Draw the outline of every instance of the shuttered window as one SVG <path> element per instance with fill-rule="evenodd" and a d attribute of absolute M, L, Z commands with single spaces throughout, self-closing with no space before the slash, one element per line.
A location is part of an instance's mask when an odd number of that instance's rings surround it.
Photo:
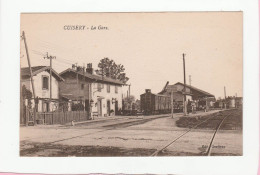
<path fill-rule="evenodd" d="M 110 93 L 110 86 L 111 85 L 107 84 L 107 92 Z"/>
<path fill-rule="evenodd" d="M 102 88 L 102 87 L 101 83 L 98 83 L 97 85 L 98 87 L 97 88 L 100 93 Z"/>
<path fill-rule="evenodd" d="M 47 76 L 43 76 L 42 79 L 42 89 L 49 89 L 49 77 Z"/>

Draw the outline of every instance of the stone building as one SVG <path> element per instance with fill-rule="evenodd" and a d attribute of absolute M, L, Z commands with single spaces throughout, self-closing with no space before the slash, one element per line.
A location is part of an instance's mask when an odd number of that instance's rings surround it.
<path fill-rule="evenodd" d="M 59 82 L 63 82 L 63 78 L 53 69 L 52 69 L 48 66 L 34 66 L 36 67 L 32 67 L 33 83 L 34 81 L 35 97 L 37 98 L 36 111 L 39 112 L 45 112 L 54 111 L 58 109 L 59 105 Z M 30 71 L 29 67 L 23 67 L 25 68 L 21 68 L 21 87 L 25 86 L 26 88 L 32 92 L 33 92 L 32 87 L 32 85 L 30 77 Z M 34 108 L 35 107 L 34 100 L 32 100 L 32 104 Z M 52 72 L 52 78 L 50 78 L 50 69 Z M 50 81 L 52 81 L 51 85 Z M 50 88 L 52 89 L 50 92 Z"/>
<path fill-rule="evenodd" d="M 61 97 L 70 100 L 74 104 L 80 104 L 83 106 L 81 110 L 87 111 L 94 116 L 99 116 L 101 117 L 115 115 L 119 113 L 122 109 L 122 87 L 124 83 L 120 81 L 106 77 L 104 77 L 94 74 L 93 67 L 92 69 L 92 64 L 88 64 L 87 69 L 78 67 L 69 68 L 60 73 L 60 75 L 65 81 L 60 83 L 60 93 Z"/>

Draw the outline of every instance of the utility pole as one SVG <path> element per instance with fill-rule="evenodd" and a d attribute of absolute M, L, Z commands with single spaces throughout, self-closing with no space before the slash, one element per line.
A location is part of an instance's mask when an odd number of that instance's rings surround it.
<path fill-rule="evenodd" d="M 224 104 L 225 110 L 226 108 L 226 87 L 224 85 L 224 98 L 225 96 Z"/>
<path fill-rule="evenodd" d="M 86 106 L 85 99 L 85 63 L 83 63 L 83 76 L 84 74 L 83 81 L 83 99 L 84 107 L 83 111 L 85 111 Z"/>
<path fill-rule="evenodd" d="M 50 61 L 50 100 L 49 105 L 51 105 L 52 97 L 52 59 L 56 59 L 56 57 L 54 56 L 48 55 L 48 51 L 46 54 L 46 58 L 45 56 L 44 59 L 49 59 Z"/>
<path fill-rule="evenodd" d="M 184 108 L 184 115 L 188 114 L 187 113 L 186 98 L 186 78 L 185 63 L 185 55 L 183 52 L 183 64 L 184 78 L 184 106 L 183 104 Z"/>
<path fill-rule="evenodd" d="M 130 99 L 130 94 L 131 84 L 129 84 L 129 97 Z"/>
<path fill-rule="evenodd" d="M 191 81 L 191 75 L 189 75 L 189 84 L 191 87 L 191 83 L 192 79 Z"/>
<path fill-rule="evenodd" d="M 26 40 L 25 33 L 23 30 L 22 35 L 22 37 L 24 41 L 26 52 L 28 63 L 30 71 L 30 76 L 32 87 L 33 92 L 34 104 L 35 108 L 34 106 L 34 118 L 33 116 L 34 120 L 34 124 L 36 124 L 36 108 L 35 110 L 36 106 L 36 98 L 34 84 L 33 78 L 31 65 L 30 62 L 29 54 L 27 45 Z M 28 125 L 28 121 L 26 121 L 27 123 Z"/>
<path fill-rule="evenodd" d="M 77 81 L 77 103 L 78 105 L 79 97 L 79 84 L 78 71 L 78 67 L 76 67 L 76 75 L 77 79 L 76 77 Z"/>
<path fill-rule="evenodd" d="M 171 91 L 171 116 L 173 119 L 173 111 L 174 113 L 173 108 L 173 88 Z"/>
<path fill-rule="evenodd" d="M 89 98 L 88 102 L 89 100 L 89 116 L 92 120 L 92 107 L 91 104 L 92 106 L 91 102 L 92 96 L 92 92 L 91 87 L 92 89 L 92 83 L 88 83 L 88 88 Z"/>
<path fill-rule="evenodd" d="M 226 87 L 224 85 L 224 97 L 226 100 Z"/>

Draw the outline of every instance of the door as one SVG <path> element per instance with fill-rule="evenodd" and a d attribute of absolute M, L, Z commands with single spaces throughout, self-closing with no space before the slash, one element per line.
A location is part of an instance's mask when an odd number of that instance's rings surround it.
<path fill-rule="evenodd" d="M 118 101 L 116 101 L 115 104 L 115 114 L 118 115 Z"/>
<path fill-rule="evenodd" d="M 47 102 L 43 102 L 42 105 L 42 112 L 49 112 L 49 103 Z"/>
<path fill-rule="evenodd" d="M 110 100 L 107 100 L 107 115 L 110 116 Z"/>
<path fill-rule="evenodd" d="M 98 116 L 102 116 L 102 100 L 100 100 L 102 99 L 98 100 L 97 104 L 98 112 Z"/>
<path fill-rule="evenodd" d="M 85 100 L 85 111 L 87 112 L 91 111 L 90 110 L 89 100 Z"/>

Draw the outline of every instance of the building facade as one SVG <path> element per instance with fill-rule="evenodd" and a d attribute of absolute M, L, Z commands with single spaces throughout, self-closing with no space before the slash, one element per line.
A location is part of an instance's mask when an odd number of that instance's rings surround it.
<path fill-rule="evenodd" d="M 72 110 L 82 110 L 87 111 L 93 116 L 98 116 L 103 117 L 115 115 L 119 114 L 122 109 L 122 86 L 125 84 L 120 81 L 106 77 L 99 76 L 94 74 L 91 63 L 90 65 L 89 63 L 87 69 L 81 68 L 69 68 L 59 74 L 64 80 L 64 82 L 60 82 L 60 93 L 61 97 L 69 100 L 73 103 L 72 108 Z M 78 109 L 73 109 L 74 104 L 82 105 L 82 108 Z"/>
<path fill-rule="evenodd" d="M 214 107 L 215 97 L 215 96 L 207 92 L 192 86 L 188 85 L 184 86 L 184 84 L 179 82 L 169 86 L 168 81 L 165 86 L 161 92 L 159 94 L 167 95 L 170 96 L 172 92 L 173 96 L 173 100 L 177 108 L 183 108 L 184 96 L 185 93 L 186 97 L 186 102 L 191 103 L 187 105 L 189 106 L 193 106 L 197 108 L 198 109 L 199 108 Z"/>
<path fill-rule="evenodd" d="M 52 69 L 48 66 L 35 66 L 37 67 L 32 67 L 32 71 L 34 86 L 36 101 L 36 105 L 33 98 L 32 103 L 32 108 L 36 107 L 36 112 L 45 112 L 54 111 L 58 109 L 59 105 L 59 82 L 62 82 L 63 80 L 56 71 Z M 24 87 L 33 93 L 32 85 L 30 77 L 30 71 L 29 67 L 24 67 L 26 68 L 21 68 L 21 87 L 26 86 Z M 50 76 L 50 69 L 52 72 L 52 79 Z"/>

